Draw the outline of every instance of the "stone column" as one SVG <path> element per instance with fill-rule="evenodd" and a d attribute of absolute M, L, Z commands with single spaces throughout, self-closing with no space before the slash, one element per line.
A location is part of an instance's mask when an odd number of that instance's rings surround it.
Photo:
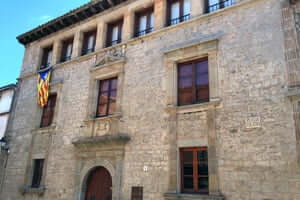
<path fill-rule="evenodd" d="M 166 0 L 154 0 L 154 14 L 155 18 L 154 29 L 157 30 L 163 28 L 166 24 L 166 12 L 167 4 Z"/>
<path fill-rule="evenodd" d="M 61 41 L 55 41 L 53 46 L 52 57 L 51 61 L 51 65 L 55 65 L 55 64 L 59 63 L 61 55 L 62 44 Z"/>
<path fill-rule="evenodd" d="M 81 56 L 82 45 L 83 39 L 83 33 L 80 31 L 79 31 L 75 33 L 74 40 L 73 45 L 74 43 L 72 55 L 72 59 L 77 57 Z"/>
<path fill-rule="evenodd" d="M 208 157 L 209 177 L 209 194 L 219 195 L 219 184 L 218 169 L 217 150 L 217 141 L 215 119 L 215 109 L 211 109 L 207 111 L 208 134 Z"/>
<path fill-rule="evenodd" d="M 210 99 L 215 99 L 219 97 L 218 88 L 218 72 L 217 55 L 217 50 L 213 50 L 215 51 L 209 51 L 208 54 L 208 58 L 209 76 L 209 93 Z"/>
<path fill-rule="evenodd" d="M 95 51 L 99 50 L 105 47 L 106 33 L 107 26 L 105 22 L 102 21 L 98 23 L 97 28 L 97 35 L 96 40 Z"/>
<path fill-rule="evenodd" d="M 133 37 L 134 25 L 134 13 L 132 12 L 126 12 L 124 15 L 123 28 L 122 41 L 126 41 L 132 38 Z"/>
<path fill-rule="evenodd" d="M 191 0 L 191 9 L 190 14 L 191 12 L 191 18 L 198 16 L 199 16 L 205 13 L 205 0 Z"/>
<path fill-rule="evenodd" d="M 168 193 L 176 193 L 177 191 L 177 177 L 178 179 L 177 169 L 178 165 L 177 164 L 177 154 L 178 156 L 177 147 L 177 118 L 176 107 L 172 106 L 168 106 L 166 109 L 166 123 L 168 135 L 169 147 L 169 176 L 168 189 Z"/>

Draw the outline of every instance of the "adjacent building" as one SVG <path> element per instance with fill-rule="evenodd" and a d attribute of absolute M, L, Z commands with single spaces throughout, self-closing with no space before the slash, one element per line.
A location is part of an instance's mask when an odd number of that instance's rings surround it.
<path fill-rule="evenodd" d="M 17 38 L 26 48 L 23 64 L 19 80 L 19 89 L 14 118 L 9 134 L 10 153 L 7 164 L 6 174 L 0 199 L 9 200 L 71 200 L 195 200 L 300 200 L 300 55 L 299 51 L 300 31 L 299 25 L 300 2 L 296 0 L 111 0 L 94 0 L 22 35 Z M 37 102 L 37 73 L 52 69 L 48 104 L 42 109 Z"/>
<path fill-rule="evenodd" d="M 5 167 L 6 167 L 8 152 L 9 154 L 8 138 L 6 137 L 8 128 L 9 128 L 9 124 L 12 120 L 12 112 L 13 102 L 15 94 L 17 87 L 15 84 L 12 84 L 1 87 L 0 88 L 0 192 L 1 194 L 2 186 L 5 174 Z"/>

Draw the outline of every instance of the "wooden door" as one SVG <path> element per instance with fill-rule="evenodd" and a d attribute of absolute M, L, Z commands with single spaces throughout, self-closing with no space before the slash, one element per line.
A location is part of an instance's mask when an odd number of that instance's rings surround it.
<path fill-rule="evenodd" d="M 96 167 L 91 173 L 88 178 L 87 185 L 86 196 L 85 200 L 112 200 L 112 179 L 110 173 L 103 167 Z"/>

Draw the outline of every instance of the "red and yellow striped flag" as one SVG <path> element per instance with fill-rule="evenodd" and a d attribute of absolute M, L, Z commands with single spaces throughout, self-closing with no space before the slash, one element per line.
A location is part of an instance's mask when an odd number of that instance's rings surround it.
<path fill-rule="evenodd" d="M 38 86 L 37 84 L 38 92 L 38 103 L 41 107 L 45 107 L 43 106 L 47 105 L 49 92 L 49 84 L 51 73 L 51 68 L 50 68 L 46 70 L 38 73 Z"/>

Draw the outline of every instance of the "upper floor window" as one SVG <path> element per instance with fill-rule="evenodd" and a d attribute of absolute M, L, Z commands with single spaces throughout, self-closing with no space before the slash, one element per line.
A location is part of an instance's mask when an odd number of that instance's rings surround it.
<path fill-rule="evenodd" d="M 48 98 L 48 100 L 47 104 L 43 109 L 42 117 L 41 119 L 41 123 L 40 127 L 42 127 L 40 128 L 50 126 L 53 120 L 54 112 L 56 103 L 56 99 L 57 95 L 55 94 L 51 94 Z"/>
<path fill-rule="evenodd" d="M 97 31 L 96 29 L 85 33 L 84 32 L 84 36 L 82 50 L 82 55 L 84 55 L 94 52 L 95 48 L 96 38 Z"/>
<path fill-rule="evenodd" d="M 190 0 L 169 0 L 168 5 L 168 10 L 167 14 L 168 18 L 168 25 L 172 25 L 177 24 L 181 22 L 186 21 L 189 19 L 190 19 Z"/>
<path fill-rule="evenodd" d="M 195 148 L 184 148 L 180 150 L 181 170 L 181 189 L 183 193 L 195 193 L 208 194 L 209 192 L 209 181 L 208 164 L 208 160 L 207 147 L 197 147 Z"/>
<path fill-rule="evenodd" d="M 109 115 L 114 113 L 116 109 L 116 104 L 117 90 L 117 86 L 118 82 L 117 77 L 109 79 L 105 80 L 101 80 L 99 86 L 98 104 L 97 109 L 97 114 L 96 112 L 97 117 L 100 117 Z"/>
<path fill-rule="evenodd" d="M 68 61 L 71 60 L 73 45 L 73 38 L 69 38 L 71 39 L 64 40 L 62 43 L 61 61 L 62 62 Z"/>
<path fill-rule="evenodd" d="M 141 12 L 136 13 L 135 31 L 135 36 L 137 37 L 142 36 L 153 31 L 154 23 L 154 15 L 153 8 L 152 8 L 145 10 Z"/>
<path fill-rule="evenodd" d="M 197 60 L 179 64 L 178 67 L 178 106 L 207 102 L 209 101 L 209 88 L 208 65 L 208 60 L 209 59 L 205 58 L 203 59 Z"/>
<path fill-rule="evenodd" d="M 120 20 L 110 24 L 108 24 L 107 39 L 107 47 L 115 45 L 121 42 L 122 34 L 123 19 Z"/>
<path fill-rule="evenodd" d="M 206 12 L 208 13 L 213 12 L 220 9 L 233 5 L 235 2 L 235 0 L 206 0 L 206 6 L 207 4 Z"/>
<path fill-rule="evenodd" d="M 44 159 L 35 159 L 33 163 L 34 167 L 33 166 L 33 171 L 32 182 L 31 187 L 34 188 L 38 188 L 40 187 L 43 171 Z"/>
<path fill-rule="evenodd" d="M 52 46 L 48 47 L 47 47 L 43 49 L 43 53 L 41 65 L 40 69 L 44 69 L 50 66 L 51 65 L 52 53 Z"/>

